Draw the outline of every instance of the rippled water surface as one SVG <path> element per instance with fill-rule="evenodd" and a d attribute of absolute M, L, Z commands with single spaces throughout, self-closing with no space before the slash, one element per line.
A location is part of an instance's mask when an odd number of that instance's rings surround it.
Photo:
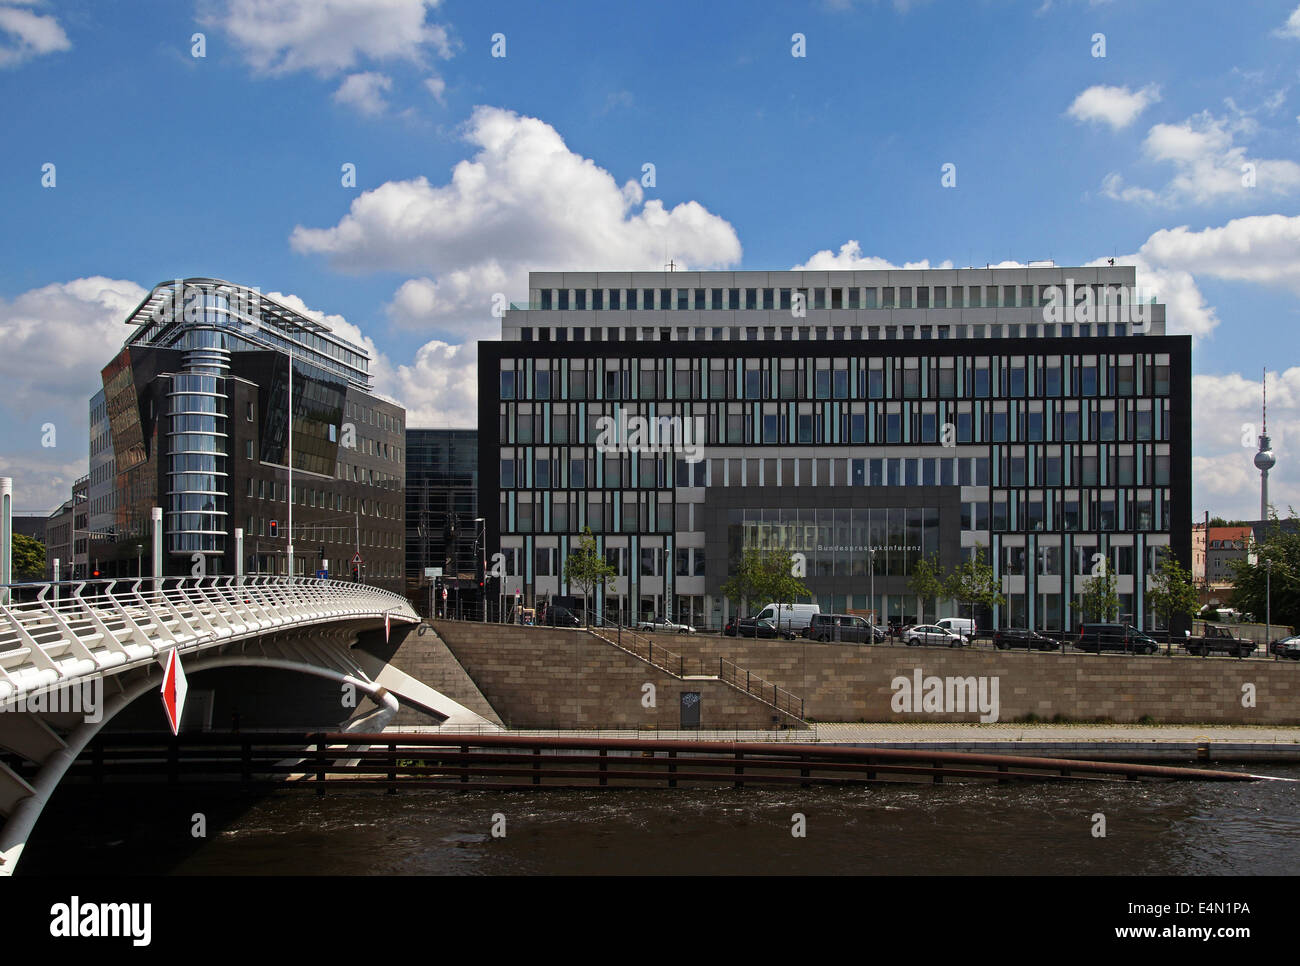
<path fill-rule="evenodd" d="M 262 795 L 167 788 L 64 788 L 47 809 L 23 859 L 22 872 L 229 874 L 847 873 L 1054 874 L 1294 874 L 1300 870 L 1300 781 L 1250 783 L 1106 783 L 1043 785 L 890 785 L 865 788 L 551 791 L 541 793 L 408 790 L 395 795 L 334 789 L 324 798 L 298 791 Z M 1300 780 L 1300 766 L 1254 765 L 1237 769 Z M 196 813 L 207 820 L 207 838 L 192 837 Z M 806 837 L 791 836 L 795 812 L 806 820 Z M 1095 837 L 1096 815 L 1104 816 L 1106 836 Z"/>

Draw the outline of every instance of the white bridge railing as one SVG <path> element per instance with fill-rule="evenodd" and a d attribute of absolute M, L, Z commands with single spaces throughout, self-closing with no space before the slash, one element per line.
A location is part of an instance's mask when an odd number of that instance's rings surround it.
<path fill-rule="evenodd" d="M 369 585 L 338 581 L 251 575 L 242 577 L 146 578 L 9 585 L 10 603 L 0 607 L 0 706 L 80 679 L 158 659 L 159 653 L 173 647 L 186 651 L 256 636 L 277 629 L 354 618 L 389 618 L 398 623 L 417 623 L 419 618 L 404 597 Z"/>

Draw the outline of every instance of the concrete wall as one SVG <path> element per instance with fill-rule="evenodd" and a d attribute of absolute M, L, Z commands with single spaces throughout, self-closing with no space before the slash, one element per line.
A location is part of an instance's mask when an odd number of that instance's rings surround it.
<path fill-rule="evenodd" d="M 382 633 L 367 636 L 360 643 L 365 650 L 494 723 L 499 725 L 504 723 L 467 672 L 434 629 L 425 623 L 416 628 L 404 627 L 394 629 L 389 642 L 384 642 Z M 404 706 L 391 723 L 391 727 L 431 724 L 431 718 L 421 712 Z"/>
<path fill-rule="evenodd" d="M 1072 654 L 876 645 L 872 646 L 757 640 L 744 641 L 723 636 L 660 636 L 664 646 L 716 673 L 718 658 L 722 656 L 803 698 L 808 719 L 824 721 L 977 721 L 978 713 L 896 713 L 891 709 L 892 680 L 921 668 L 924 676 L 996 676 L 999 680 L 999 720 L 1010 721 L 1030 713 L 1046 719 L 1059 715 L 1072 720 L 1108 719 L 1131 723 L 1146 716 L 1163 723 L 1300 724 L 1300 662 L 1181 657 Z M 1254 684 L 1255 707 L 1242 707 L 1244 684 Z"/>
<path fill-rule="evenodd" d="M 581 630 L 518 627 L 477 623 L 435 622 L 435 630 L 507 726 L 514 728 L 580 728 L 676 730 L 680 725 L 681 692 L 698 692 L 701 696 L 701 729 L 771 730 L 777 711 L 717 680 L 683 680 L 663 672 Z M 654 684 L 656 707 L 643 707 L 643 685 Z M 421 644 L 419 637 L 408 637 L 405 647 Z M 798 724 L 781 715 L 788 725 Z"/>

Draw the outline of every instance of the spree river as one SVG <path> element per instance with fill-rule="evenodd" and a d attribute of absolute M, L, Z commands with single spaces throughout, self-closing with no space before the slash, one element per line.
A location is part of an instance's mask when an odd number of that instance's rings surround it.
<path fill-rule="evenodd" d="M 1300 870 L 1300 781 L 1249 783 L 1104 783 L 1008 786 L 895 784 L 855 788 L 773 789 L 748 788 L 499 792 L 412 789 L 394 795 L 332 788 L 325 798 L 303 790 L 261 794 L 150 786 L 64 786 L 46 810 L 23 857 L 20 873 L 225 875 L 610 874 L 848 874 L 1212 875 L 1293 874 Z M 1300 780 L 1300 765 L 1218 766 Z M 198 814 L 206 824 L 206 836 L 194 837 Z M 791 835 L 801 814 L 805 835 Z"/>

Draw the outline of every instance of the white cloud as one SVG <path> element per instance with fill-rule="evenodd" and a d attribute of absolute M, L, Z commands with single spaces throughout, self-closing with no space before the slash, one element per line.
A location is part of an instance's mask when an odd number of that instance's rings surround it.
<path fill-rule="evenodd" d="M 1298 6 L 1289 16 L 1285 23 L 1274 31 L 1275 35 L 1283 38 L 1300 39 L 1300 6 Z"/>
<path fill-rule="evenodd" d="M 88 472 L 88 445 L 83 432 L 79 451 L 70 445 L 51 449 L 38 449 L 20 454 L 9 452 L 0 455 L 0 476 L 13 478 L 14 509 L 15 515 L 47 515 L 71 498 L 72 484 Z"/>
<path fill-rule="evenodd" d="M 446 81 L 440 76 L 435 74 L 430 76 L 424 81 L 424 85 L 429 92 L 439 104 L 445 104 L 445 99 Z"/>
<path fill-rule="evenodd" d="M 1154 232 L 1141 249 L 1142 254 L 1158 263 L 1179 266 L 1196 274 L 1231 280 L 1281 286 L 1300 294 L 1300 217 L 1272 214 L 1234 219 L 1222 226 L 1193 231 L 1186 225 Z"/>
<path fill-rule="evenodd" d="M 42 15 L 25 8 L 31 4 L 18 0 L 0 3 L 0 49 L 0 68 L 13 67 L 38 56 L 71 49 L 71 43 L 57 19 L 51 15 Z"/>
<path fill-rule="evenodd" d="M 954 264 L 949 260 L 932 265 L 928 259 L 896 265 L 878 256 L 862 256 L 860 243 L 856 240 L 849 240 L 842 245 L 836 254 L 827 249 L 817 252 L 804 263 L 792 267 L 792 270 L 822 271 L 914 269 L 950 269 Z"/>
<path fill-rule="evenodd" d="M 0 326 L 4 349 L 0 354 L 0 448 L 0 475 L 14 477 L 16 506 L 24 510 L 49 510 L 70 497 L 71 482 L 88 471 L 88 405 L 90 397 L 102 387 L 100 371 L 120 349 L 130 331 L 123 321 L 148 293 L 134 282 L 95 276 L 28 290 L 11 300 L 0 300 Z M 53 427 L 53 446 L 47 446 L 46 423 Z"/>
<path fill-rule="evenodd" d="M 328 314 L 310 308 L 297 295 L 269 292 L 267 296 L 327 326 L 339 336 L 366 349 L 372 357 L 370 368 L 376 394 L 394 401 L 407 408 L 407 425 L 422 427 L 471 427 L 477 424 L 477 348 L 474 342 L 453 346 L 439 340 L 430 341 L 418 350 L 411 365 L 394 365 L 388 356 L 379 350 L 372 339 L 340 315 Z M 408 311 L 419 311 L 419 299 L 425 294 L 417 290 L 405 294 Z"/>
<path fill-rule="evenodd" d="M 325 76 L 351 70 L 364 60 L 403 61 L 423 66 L 429 52 L 441 58 L 451 57 L 453 45 L 446 27 L 426 22 L 426 15 L 440 0 L 212 0 L 199 22 L 225 30 L 254 70 L 273 75 L 305 70 Z"/>
<path fill-rule="evenodd" d="M 1261 380 L 1234 373 L 1219 375 L 1196 375 L 1192 381 L 1194 440 L 1193 454 L 1194 506 L 1225 518 L 1255 519 L 1259 514 L 1260 473 L 1253 465 L 1256 435 L 1261 431 Z M 1288 441 L 1300 441 L 1300 366 L 1280 372 L 1270 371 L 1268 378 L 1268 430 L 1278 463 L 1270 473 L 1270 501 L 1282 516 L 1287 516 L 1287 506 L 1300 507 L 1300 461 L 1289 453 Z"/>
<path fill-rule="evenodd" d="M 0 332 L 4 332 L 4 351 L 0 353 L 0 385 L 6 387 L 1 401 L 10 433 L 24 427 L 19 436 L 39 442 L 39 424 L 54 421 L 61 435 L 71 436 L 78 426 L 84 442 L 88 398 L 101 387 L 99 372 L 131 333 L 124 320 L 148 293 L 134 282 L 95 276 L 28 290 L 10 301 L 0 300 Z"/>
<path fill-rule="evenodd" d="M 1207 110 L 1178 124 L 1157 124 L 1150 129 L 1143 145 L 1143 152 L 1150 162 L 1173 165 L 1173 178 L 1159 191 L 1125 185 L 1120 175 L 1112 173 L 1103 180 L 1102 192 L 1109 197 L 1123 201 L 1172 206 L 1184 202 L 1207 204 L 1226 197 L 1244 198 L 1253 193 L 1287 196 L 1300 192 L 1300 165 L 1293 161 L 1250 158 L 1245 147 L 1235 143 L 1236 134 L 1250 134 L 1257 124 L 1247 117 L 1234 122 L 1212 116 Z M 1244 184 L 1248 164 L 1253 165 L 1254 188 Z"/>
<path fill-rule="evenodd" d="M 1150 104 L 1160 100 L 1159 88 L 1155 85 L 1149 85 L 1137 91 L 1130 91 L 1128 87 L 1118 87 L 1103 85 L 1095 85 L 1081 92 L 1066 111 L 1067 115 L 1082 123 L 1105 123 L 1115 130 L 1120 130 L 1130 125 Z"/>
<path fill-rule="evenodd" d="M 394 393 L 407 409 L 407 425 L 424 428 L 456 428 L 477 426 L 477 384 L 478 370 L 476 341 L 454 346 L 435 339 L 419 349 L 412 364 L 399 366 L 393 376 Z"/>
<path fill-rule="evenodd" d="M 482 333 L 500 331 L 490 311 L 496 293 L 526 298 L 528 270 L 660 270 L 667 256 L 694 268 L 724 267 L 739 261 L 742 247 L 730 223 L 691 200 L 669 209 L 658 199 L 645 200 L 638 180 L 620 185 L 608 171 L 568 148 L 557 131 L 543 121 L 493 107 L 477 107 L 465 127 L 464 138 L 478 149 L 474 157 L 456 164 L 449 184 L 433 186 L 426 177 L 386 183 L 357 197 L 338 224 L 330 228 L 295 227 L 290 242 L 297 252 L 323 254 L 341 271 L 405 271 L 419 274 L 396 293 L 389 313 L 397 324 L 447 332 Z"/>
<path fill-rule="evenodd" d="M 377 116 L 384 113 L 389 106 L 383 95 L 392 88 L 392 79 L 383 74 L 374 72 L 365 72 L 348 75 L 333 96 L 335 102 L 349 106 L 368 116 Z"/>

